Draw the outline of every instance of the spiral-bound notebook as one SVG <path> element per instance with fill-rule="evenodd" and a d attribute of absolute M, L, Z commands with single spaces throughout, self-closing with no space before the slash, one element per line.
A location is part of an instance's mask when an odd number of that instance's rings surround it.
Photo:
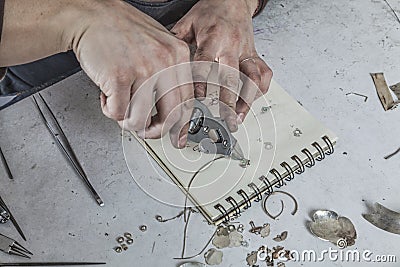
<path fill-rule="evenodd" d="M 225 158 L 212 161 L 216 156 L 199 152 L 197 144 L 191 143 L 183 150 L 177 150 L 173 148 L 167 136 L 159 140 L 147 140 L 141 142 L 152 157 L 159 164 L 172 180 L 189 198 L 210 223 L 217 224 L 231 219 L 250 207 L 253 201 L 259 201 L 264 194 L 269 194 L 276 188 L 280 188 L 299 174 L 305 171 L 306 167 L 311 167 L 333 152 L 337 139 L 336 135 L 323 125 L 276 83 L 272 82 L 269 92 L 264 97 L 257 100 L 252 106 L 251 111 L 243 124 L 234 135 L 240 144 L 245 155 L 251 161 L 245 169 L 237 161 Z M 208 98 L 205 102 L 213 113 L 218 114 L 218 88 L 208 89 Z M 192 179 L 194 175 L 204 164 L 206 166 Z"/>

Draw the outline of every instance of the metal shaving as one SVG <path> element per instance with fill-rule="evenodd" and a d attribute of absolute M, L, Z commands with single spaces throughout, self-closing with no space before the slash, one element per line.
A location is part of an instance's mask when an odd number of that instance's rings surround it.
<path fill-rule="evenodd" d="M 221 251 L 219 251 L 213 248 L 212 248 L 208 250 L 204 255 L 205 260 L 208 265 L 218 265 L 222 263 L 223 256 L 223 252 Z"/>
<path fill-rule="evenodd" d="M 238 232 L 236 230 L 229 233 L 229 242 L 230 240 L 229 246 L 230 248 L 235 247 L 240 247 L 243 241 L 243 235 Z"/>
<path fill-rule="evenodd" d="M 212 243 L 216 248 L 220 249 L 228 247 L 230 244 L 230 240 L 229 236 L 221 235 L 216 235 L 213 240 Z"/>
<path fill-rule="evenodd" d="M 279 262 L 277 265 L 277 267 L 285 267 L 285 264 L 283 262 Z"/>
<path fill-rule="evenodd" d="M 270 234 L 270 224 L 264 224 L 264 225 L 261 230 L 260 233 L 261 237 L 263 237 L 264 238 L 269 236 Z"/>
<path fill-rule="evenodd" d="M 285 231 L 283 232 L 279 235 L 278 235 L 274 238 L 273 239 L 274 241 L 279 242 L 286 240 L 286 239 L 288 235 L 288 233 L 289 232 Z"/>
<path fill-rule="evenodd" d="M 272 258 L 274 259 L 278 259 L 280 255 L 280 250 L 281 252 L 284 248 L 285 247 L 278 246 L 276 247 L 274 247 L 273 250 L 274 250 L 272 254 Z"/>
<path fill-rule="evenodd" d="M 251 253 L 247 255 L 246 261 L 248 266 L 252 266 L 256 264 L 257 262 L 258 255 L 258 251 L 252 251 Z"/>

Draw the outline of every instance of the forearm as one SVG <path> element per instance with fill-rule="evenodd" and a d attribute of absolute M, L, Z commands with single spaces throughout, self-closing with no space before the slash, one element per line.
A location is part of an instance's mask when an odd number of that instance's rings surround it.
<path fill-rule="evenodd" d="M 27 0 L 5 0 L 3 28 L 2 39 L 0 45 L 0 67 L 21 64 L 33 61 L 50 55 L 69 50 L 74 36 L 74 32 L 79 30 L 79 24 L 84 25 L 83 21 L 86 18 L 82 17 L 83 10 L 86 10 L 97 1 L 91 0 L 41 0 L 37 1 Z"/>

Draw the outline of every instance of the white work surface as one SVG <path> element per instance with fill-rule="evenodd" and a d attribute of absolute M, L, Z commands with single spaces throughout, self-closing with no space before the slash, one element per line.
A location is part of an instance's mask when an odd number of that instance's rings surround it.
<path fill-rule="evenodd" d="M 376 255 L 396 254 L 398 263 L 370 263 L 371 266 L 400 266 L 400 236 L 385 232 L 369 224 L 360 214 L 367 212 L 366 203 L 377 201 L 391 209 L 400 211 L 400 154 L 386 161 L 383 157 L 400 147 L 400 110 L 384 112 L 378 99 L 369 72 L 385 72 L 389 84 L 400 82 L 400 24 L 383 0 L 322 1 L 318 0 L 271 0 L 265 12 L 255 20 L 256 48 L 273 70 L 275 80 L 316 117 L 338 134 L 340 139 L 334 154 L 299 176 L 284 189 L 293 194 L 299 202 L 299 212 L 294 216 L 290 215 L 292 204 L 285 199 L 286 208 L 279 220 L 273 221 L 266 216 L 259 205 L 255 205 L 238 219 L 246 226 L 245 238 L 251 245 L 247 247 L 224 249 L 223 266 L 246 266 L 246 254 L 262 245 L 273 246 L 279 245 L 271 239 L 286 229 L 289 233 L 288 239 L 280 244 L 287 249 L 321 251 L 333 246 L 312 236 L 306 228 L 312 211 L 318 209 L 330 209 L 353 220 L 358 233 L 355 248 L 361 251 L 368 249 Z M 146 195 L 135 183 L 125 163 L 121 143 L 121 131 L 116 123 L 104 117 L 100 111 L 99 92 L 84 74 L 80 73 L 50 88 L 43 93 L 56 115 L 86 172 L 105 202 L 105 207 L 99 208 L 58 149 L 34 108 L 30 98 L 0 112 L 0 142 L 15 177 L 15 181 L 9 181 L 2 167 L 0 171 L 0 194 L 8 204 L 28 238 L 23 245 L 33 251 L 35 261 L 106 261 L 108 266 L 175 266 L 180 262 L 171 258 L 180 256 L 182 244 L 183 218 L 165 223 L 158 223 L 154 217 L 159 214 L 166 218 L 176 215 L 181 210 L 163 204 Z M 196 254 L 209 239 L 215 228 L 206 223 L 200 214 L 193 214 L 190 221 L 186 255 Z M 145 152 L 135 141 L 131 143 L 137 147 L 138 166 L 133 171 L 133 176 L 157 180 L 157 174 L 146 159 Z M 114 253 L 115 237 L 129 231 L 135 236 L 135 244 L 122 254 Z M 250 219 L 259 225 L 267 222 L 271 224 L 271 236 L 265 239 L 248 233 Z M 327 259 L 322 263 L 313 263 L 317 266 L 365 266 L 366 263 L 334 262 Z M 21 241 L 13 226 L 0 224 L 0 232 Z M 0 254 L 0 261 L 18 261 L 16 257 Z M 396 10 L 400 13 L 400 1 L 388 0 Z M 280 200 L 277 195 L 270 205 L 276 211 Z M 286 266 L 310 266 L 309 262 L 298 263 L 290 262 Z M 351 91 L 368 96 L 368 100 L 355 95 L 345 95 Z M 144 234 L 138 230 L 139 225 L 147 225 L 148 229 Z M 194 260 L 205 262 L 201 256 Z"/>

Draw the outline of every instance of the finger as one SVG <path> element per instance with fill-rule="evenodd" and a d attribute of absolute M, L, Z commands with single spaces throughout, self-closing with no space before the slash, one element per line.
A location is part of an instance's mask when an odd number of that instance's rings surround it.
<path fill-rule="evenodd" d="M 180 120 L 173 126 L 170 132 L 170 136 L 171 142 L 176 148 L 183 148 L 186 146 L 188 134 L 189 124 L 193 109 L 194 90 L 193 89 L 192 74 L 190 64 L 185 64 L 179 66 L 177 73 L 178 84 L 181 85 L 179 88 L 182 103 L 181 104 L 182 115 Z"/>
<path fill-rule="evenodd" d="M 269 66 L 260 58 L 258 57 L 254 59 L 257 65 L 261 75 L 261 80 L 258 93 L 257 92 L 256 99 L 257 99 L 263 95 L 264 94 L 266 94 L 270 86 L 273 75 L 273 73 Z"/>
<path fill-rule="evenodd" d="M 197 98 L 205 98 L 207 93 L 207 84 L 208 78 L 212 68 L 214 60 L 215 60 L 219 45 L 216 39 L 207 39 L 203 42 L 200 42 L 194 56 L 193 73 L 195 96 Z"/>
<path fill-rule="evenodd" d="M 152 79 L 148 80 L 145 78 L 141 78 L 136 80 L 131 90 L 132 94 L 131 100 L 123 122 L 120 123 L 121 128 L 125 130 L 138 132 L 142 132 L 150 125 L 151 121 L 151 115 L 153 104 L 153 94 L 155 83 Z M 140 135 L 141 139 L 145 136 Z"/>
<path fill-rule="evenodd" d="M 240 96 L 236 108 L 236 112 L 238 116 L 238 123 L 242 123 L 247 115 L 250 109 L 251 105 L 252 105 L 259 90 L 259 86 L 261 81 L 261 77 L 258 66 L 256 64 L 255 60 L 249 57 L 250 58 L 246 59 L 239 65 L 241 72 L 245 74 L 242 80 L 244 84 L 242 89 L 240 92 Z"/>
<path fill-rule="evenodd" d="M 194 32 L 192 29 L 192 23 L 185 17 L 184 17 L 178 21 L 170 31 L 179 39 L 184 41 L 189 44 L 193 43 L 195 39 Z"/>
<path fill-rule="evenodd" d="M 129 104 L 131 91 L 131 83 L 123 82 L 113 79 L 105 83 L 102 89 L 101 103 L 101 107 L 104 115 L 108 117 L 117 121 L 120 121 L 124 119 L 127 108 Z"/>
<path fill-rule="evenodd" d="M 221 118 L 225 120 L 231 132 L 235 132 L 238 128 L 237 124 L 236 105 L 239 93 L 240 79 L 238 58 L 234 56 L 224 56 L 220 58 L 219 74 L 220 90 L 220 114 Z"/>
<path fill-rule="evenodd" d="M 157 112 L 152 118 L 150 124 L 143 132 L 139 132 L 138 135 L 143 135 L 144 138 L 149 139 L 156 139 L 160 138 L 170 131 L 174 124 L 178 122 L 181 116 L 181 107 L 180 109 L 181 98 L 179 90 L 176 88 L 177 82 L 176 74 L 172 68 L 162 72 L 158 78 L 156 86 L 157 90 L 156 91 L 155 100 L 156 104 L 155 104 Z"/>

